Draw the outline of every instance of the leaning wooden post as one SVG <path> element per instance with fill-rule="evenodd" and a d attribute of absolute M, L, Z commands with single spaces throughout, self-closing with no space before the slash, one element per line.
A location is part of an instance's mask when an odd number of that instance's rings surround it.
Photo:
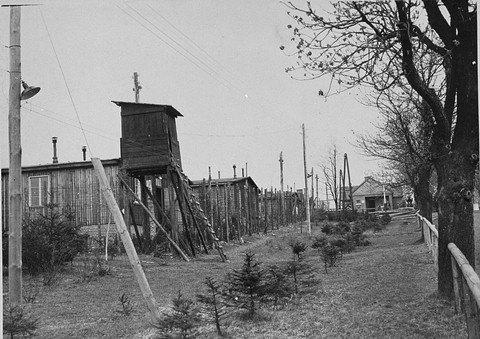
<path fill-rule="evenodd" d="M 164 235 L 177 252 L 184 260 L 188 262 L 189 258 L 181 249 L 176 243 L 168 234 L 166 230 L 163 227 L 156 219 L 152 212 L 149 211 L 147 207 L 143 204 L 141 200 L 135 193 L 125 182 L 121 176 L 119 176 L 119 179 L 129 192 L 144 210 L 150 217 L 157 227 Z"/>
<path fill-rule="evenodd" d="M 144 272 L 132 241 L 130 237 L 121 212 L 117 204 L 114 196 L 109 184 L 102 164 L 99 158 L 92 158 L 92 162 L 97 174 L 99 181 L 101 190 L 107 203 L 109 209 L 114 219 L 115 223 L 131 265 L 147 306 L 155 319 L 160 319 L 161 315 L 156 305 L 155 299 L 151 290 Z"/>

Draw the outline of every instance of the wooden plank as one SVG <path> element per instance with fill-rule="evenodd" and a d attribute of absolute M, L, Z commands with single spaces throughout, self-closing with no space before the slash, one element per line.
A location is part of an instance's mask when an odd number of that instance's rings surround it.
<path fill-rule="evenodd" d="M 159 320 L 161 316 L 154 297 L 142 267 L 138 256 L 123 219 L 122 214 L 115 200 L 115 198 L 107 180 L 104 169 L 99 158 L 92 158 L 92 162 L 98 175 L 101 189 L 110 211 L 111 212 L 128 257 L 134 273 L 145 301 L 154 319 Z"/>
<path fill-rule="evenodd" d="M 160 231 L 164 234 L 167 239 L 171 244 L 177 252 L 184 260 L 188 262 L 190 259 L 170 237 L 166 231 L 158 221 L 157 221 L 152 212 L 149 211 L 147 207 L 143 204 L 141 200 L 135 193 L 127 184 L 124 180 L 124 179 L 119 176 L 120 181 L 121 181 L 124 186 L 132 196 L 148 214 L 152 220 L 156 225 Z"/>

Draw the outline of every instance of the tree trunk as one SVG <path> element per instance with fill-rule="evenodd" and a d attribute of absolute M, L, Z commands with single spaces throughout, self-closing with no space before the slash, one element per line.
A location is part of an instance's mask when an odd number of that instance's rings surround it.
<path fill-rule="evenodd" d="M 457 45 L 453 48 L 452 59 L 452 83 L 456 88 L 457 104 L 453 138 L 451 138 L 451 146 L 443 142 L 444 147 L 437 162 L 437 171 L 440 190 L 438 195 L 439 219 L 438 288 L 440 295 L 449 298 L 453 298 L 453 281 L 451 269 L 450 254 L 447 247 L 449 242 L 453 242 L 463 253 L 473 268 L 475 266 L 474 247 L 473 206 L 473 196 L 475 171 L 478 163 L 479 145 L 478 97 L 477 58 L 477 36 L 476 21 L 474 17 L 471 24 L 459 25 Z"/>
<path fill-rule="evenodd" d="M 439 215 L 438 226 L 439 235 L 438 246 L 438 290 L 440 295 L 450 299 L 453 298 L 453 285 L 450 254 L 447 247 L 448 243 L 453 242 L 462 251 L 473 268 L 475 263 L 474 250 L 473 203 L 473 195 L 475 167 L 466 159 L 466 155 L 461 155 L 458 151 L 451 155 L 451 159 L 440 165 L 437 169 L 440 190 L 438 196 Z M 477 142 L 477 139 L 471 142 Z"/>

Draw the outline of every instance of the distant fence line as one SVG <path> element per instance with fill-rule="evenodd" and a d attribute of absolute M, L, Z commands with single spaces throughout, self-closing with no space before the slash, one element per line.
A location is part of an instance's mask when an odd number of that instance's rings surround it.
<path fill-rule="evenodd" d="M 468 338 L 480 338 L 480 279 L 464 255 L 454 243 L 449 243 L 448 248 L 451 254 L 452 275 L 453 279 L 455 300 L 455 308 L 456 312 L 464 312 L 467 325 Z M 438 270 L 438 231 L 435 226 L 424 217 L 417 212 L 416 214 L 419 227 L 423 232 L 425 241 L 433 257 L 435 266 Z"/>
<path fill-rule="evenodd" d="M 246 185 L 211 185 L 198 191 L 200 205 L 211 222 L 218 237 L 222 240 L 228 242 L 234 240 L 240 240 L 243 236 L 255 233 L 265 233 L 270 230 L 274 230 L 285 224 L 293 223 L 302 220 L 305 214 L 302 205 L 295 196 L 287 192 L 283 192 L 283 199 L 280 191 L 268 190 L 258 190 Z"/>
<path fill-rule="evenodd" d="M 231 185 L 218 186 L 212 185 L 206 189 L 196 191 L 201 206 L 220 239 L 227 242 L 237 240 L 247 235 L 262 233 L 277 229 L 283 225 L 305 220 L 305 206 L 303 201 L 295 194 L 289 191 L 282 192 L 272 189 L 266 189 L 260 190 L 247 185 Z M 107 225 L 111 220 L 110 213 L 102 196 L 98 183 L 89 183 L 85 182 L 76 184 L 73 188 L 69 186 L 55 186 L 43 200 L 56 204 L 61 209 L 65 209 L 74 212 L 76 222 L 85 226 Z M 39 214 L 44 214 L 46 206 L 30 206 L 28 187 L 24 189 L 23 209 L 25 217 L 34 217 Z M 127 195 L 118 182 L 111 181 L 111 186 L 120 209 L 124 209 L 124 205 L 127 200 Z M 134 204 L 133 209 L 138 226 L 144 221 L 143 211 Z M 8 219 L 8 209 L 3 217 L 5 226 Z M 149 207 L 153 212 L 154 208 L 153 203 L 149 200 Z M 166 209 L 170 206 L 169 201 L 164 201 Z M 168 194 L 163 197 L 168 200 Z"/>

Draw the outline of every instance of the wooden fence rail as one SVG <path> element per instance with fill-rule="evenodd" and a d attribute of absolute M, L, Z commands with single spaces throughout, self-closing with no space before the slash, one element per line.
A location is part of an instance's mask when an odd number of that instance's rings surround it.
<path fill-rule="evenodd" d="M 432 255 L 434 262 L 436 268 L 438 269 L 438 232 L 435 226 L 429 220 L 422 216 L 417 212 L 416 214 L 419 227 L 422 231 L 424 236 L 424 240 L 430 251 Z"/>
<path fill-rule="evenodd" d="M 480 338 L 480 278 L 470 264 L 464 255 L 454 243 L 449 243 L 448 248 L 451 254 L 452 273 L 454 288 L 455 308 L 456 312 L 461 312 L 465 314 L 468 336 L 470 338 Z M 432 254 L 436 268 L 438 269 L 438 232 L 435 226 L 417 212 L 416 214 L 419 225 L 423 231 L 425 242 Z"/>

